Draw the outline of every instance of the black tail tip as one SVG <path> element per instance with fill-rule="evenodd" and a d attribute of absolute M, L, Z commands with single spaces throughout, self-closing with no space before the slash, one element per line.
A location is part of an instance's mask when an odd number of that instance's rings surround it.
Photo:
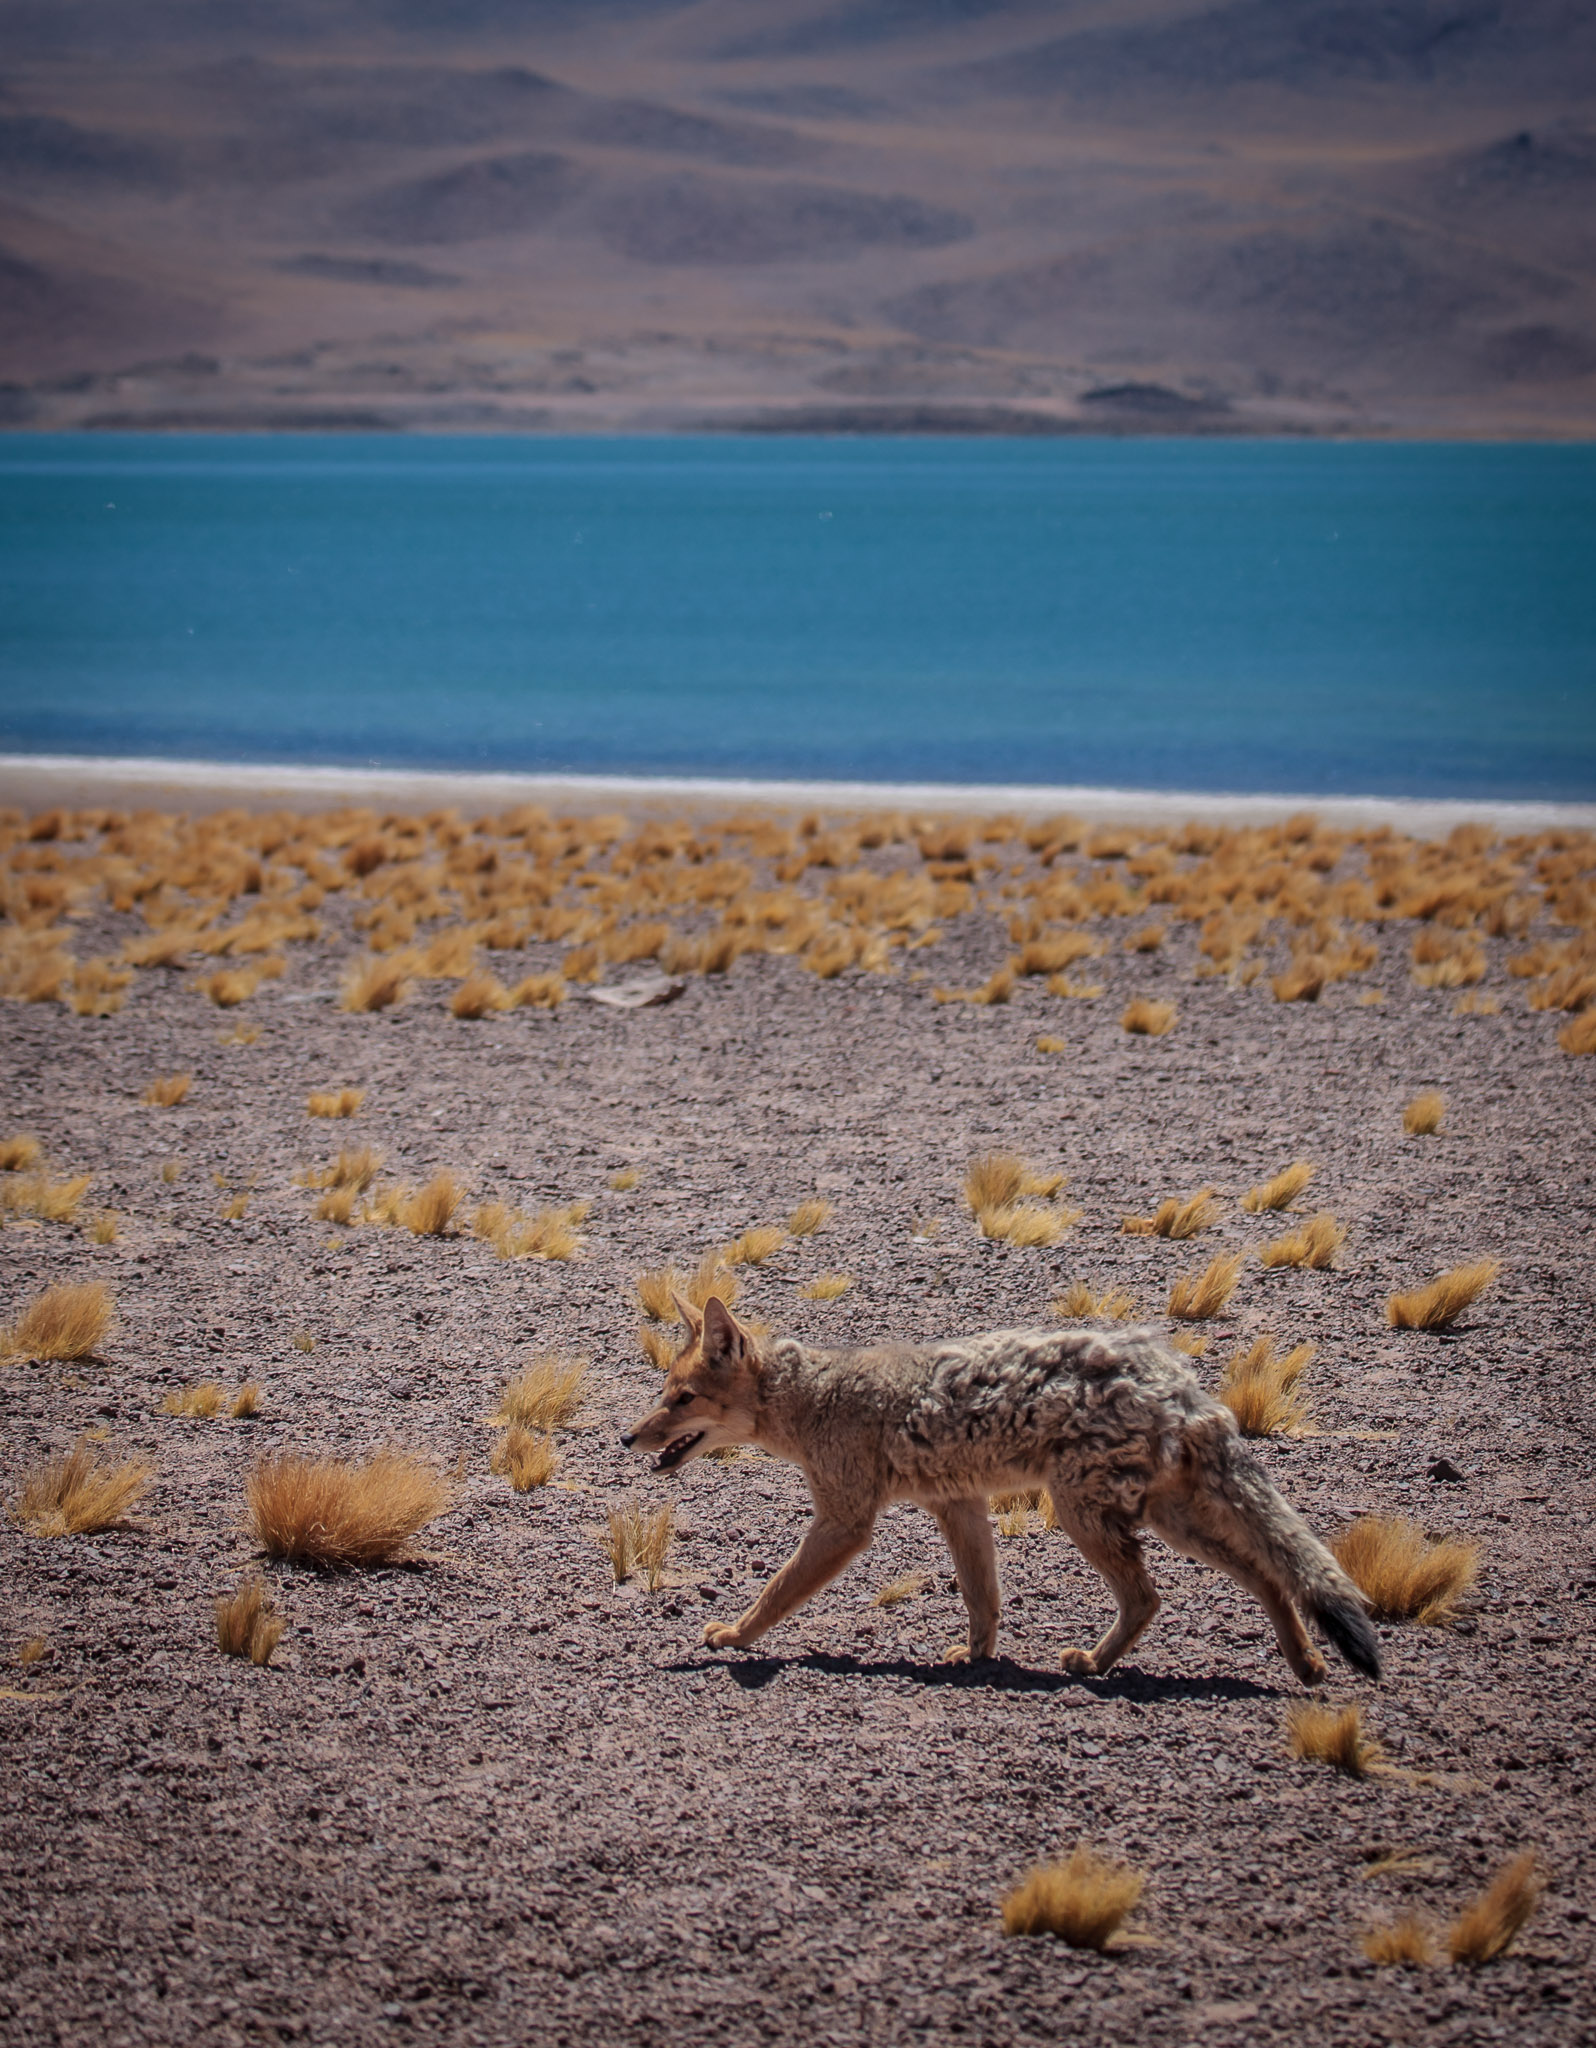
<path fill-rule="evenodd" d="M 1362 1608 L 1347 1600 L 1327 1599 L 1317 1604 L 1314 1615 L 1332 1646 L 1351 1667 L 1373 1680 L 1382 1677 L 1378 1640 L 1372 1624 Z"/>

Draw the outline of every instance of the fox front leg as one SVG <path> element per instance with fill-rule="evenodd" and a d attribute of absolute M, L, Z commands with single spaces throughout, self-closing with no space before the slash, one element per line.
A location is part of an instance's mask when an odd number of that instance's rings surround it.
<path fill-rule="evenodd" d="M 795 1554 L 773 1576 L 747 1611 L 732 1625 L 712 1623 L 704 1631 L 703 1642 L 713 1649 L 738 1649 L 752 1643 L 798 1607 L 843 1570 L 870 1543 L 871 1527 L 815 1520 Z"/>
<path fill-rule="evenodd" d="M 991 1657 L 995 1652 L 1001 1603 L 993 1532 L 985 1497 L 970 1497 L 938 1505 L 932 1509 L 950 1551 L 959 1587 L 969 1618 L 968 1641 L 951 1645 L 943 1660 L 949 1662 L 977 1662 Z"/>

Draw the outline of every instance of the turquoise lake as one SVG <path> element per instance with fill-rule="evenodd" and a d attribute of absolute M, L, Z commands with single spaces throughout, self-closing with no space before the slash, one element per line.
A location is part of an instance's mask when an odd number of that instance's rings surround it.
<path fill-rule="evenodd" d="M 7 751 L 355 765 L 1113 786 L 1142 789 L 1586 799 L 1596 796 L 1596 447 L 1116 441 L 14 436 L 0 441 L 0 747 Z"/>

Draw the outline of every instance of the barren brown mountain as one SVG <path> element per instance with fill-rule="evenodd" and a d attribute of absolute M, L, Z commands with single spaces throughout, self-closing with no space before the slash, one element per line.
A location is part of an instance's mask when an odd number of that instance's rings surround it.
<path fill-rule="evenodd" d="M 1585 434 L 1596 418 L 1596 14 L 1576 1 L 1080 0 L 460 0 L 334 0 L 216 9 L 191 0 L 7 0 L 0 8 L 0 421 L 26 426 L 145 425 L 632 429 L 697 427 Z"/>

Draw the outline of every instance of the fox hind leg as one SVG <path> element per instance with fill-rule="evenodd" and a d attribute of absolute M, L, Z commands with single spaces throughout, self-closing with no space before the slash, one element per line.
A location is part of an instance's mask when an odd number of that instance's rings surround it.
<path fill-rule="evenodd" d="M 1078 1676 L 1103 1675 L 1123 1656 L 1152 1620 L 1162 1602 L 1145 1567 L 1142 1545 L 1133 1526 L 1119 1519 L 1103 1516 L 1070 1501 L 1064 1486 L 1052 1488 L 1057 1525 L 1065 1530 L 1087 1561 L 1101 1573 L 1119 1604 L 1116 1619 L 1093 1649 L 1068 1648 L 1063 1654 L 1063 1668 Z"/>
<path fill-rule="evenodd" d="M 941 1504 L 932 1509 L 952 1557 L 959 1588 L 969 1616 L 968 1644 L 951 1646 L 946 1661 L 978 1661 L 994 1655 L 1001 1606 L 993 1531 L 985 1497 L 975 1496 Z"/>

